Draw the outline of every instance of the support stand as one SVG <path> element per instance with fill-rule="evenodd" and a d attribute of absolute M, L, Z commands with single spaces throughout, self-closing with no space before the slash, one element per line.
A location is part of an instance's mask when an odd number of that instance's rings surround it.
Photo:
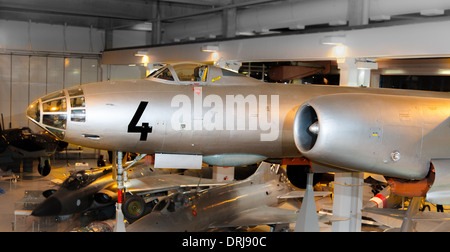
<path fill-rule="evenodd" d="M 332 232 L 360 232 L 361 230 L 362 207 L 363 191 L 363 173 L 351 172 L 353 173 L 335 173 L 335 181 L 333 201 L 333 216 L 348 218 L 349 220 L 332 222 Z"/>
<path fill-rule="evenodd" d="M 126 232 L 124 221 L 124 216 L 122 211 L 123 195 L 123 190 L 124 186 L 123 179 L 123 174 L 124 170 L 122 164 L 123 154 L 120 150 L 117 153 L 117 177 L 116 177 L 118 193 L 118 200 L 116 204 L 116 224 L 114 230 L 116 232 Z"/>
<path fill-rule="evenodd" d="M 413 197 L 411 200 L 409 205 L 401 227 L 400 230 L 402 232 L 414 232 L 415 230 L 415 224 L 412 219 L 419 211 L 420 206 L 422 201 L 422 197 Z"/>
<path fill-rule="evenodd" d="M 370 61 L 366 59 L 346 58 L 338 59 L 338 67 L 340 70 L 340 86 L 362 86 L 369 87 L 371 79 L 371 70 L 375 70 L 378 69 L 378 64 L 374 62 L 370 62 Z"/>
<path fill-rule="evenodd" d="M 302 203 L 294 231 L 297 232 L 320 232 L 318 218 L 315 201 L 313 187 L 313 173 L 307 173 L 307 182 L 305 194 Z"/>

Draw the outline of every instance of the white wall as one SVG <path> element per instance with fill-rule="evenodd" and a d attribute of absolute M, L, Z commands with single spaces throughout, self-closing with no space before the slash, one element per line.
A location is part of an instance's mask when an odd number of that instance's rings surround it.
<path fill-rule="evenodd" d="M 25 112 L 29 104 L 39 97 L 51 92 L 88 82 L 94 82 L 100 80 L 101 76 L 101 70 L 98 63 L 98 59 L 67 57 L 57 57 L 26 55 L 0 54 L 0 112 L 4 115 L 5 128 L 29 126 L 36 131 L 41 130 L 29 122 L 25 116 Z"/>
<path fill-rule="evenodd" d="M 29 126 L 36 131 L 41 131 L 26 119 L 25 114 L 28 105 L 37 98 L 54 91 L 85 83 L 111 79 L 142 78 L 146 71 L 140 67 L 118 66 L 99 66 L 100 53 L 104 50 L 105 30 L 100 30 L 80 27 L 0 20 L 0 113 L 3 113 L 6 128 Z M 144 32 L 134 32 L 116 31 L 113 35 L 113 45 L 119 47 L 138 45 L 144 45 L 146 37 Z"/>
<path fill-rule="evenodd" d="M 70 26 L 44 24 L 29 22 L 10 21 L 6 20 L 0 20 L 0 50 L 22 50 L 45 51 L 74 52 L 100 52 L 104 47 L 104 31 L 102 30 Z"/>
<path fill-rule="evenodd" d="M 129 47 L 140 46 L 150 44 L 146 41 L 147 37 L 146 32 L 142 31 L 120 30 L 115 30 L 113 33 L 113 48 L 120 48 Z"/>

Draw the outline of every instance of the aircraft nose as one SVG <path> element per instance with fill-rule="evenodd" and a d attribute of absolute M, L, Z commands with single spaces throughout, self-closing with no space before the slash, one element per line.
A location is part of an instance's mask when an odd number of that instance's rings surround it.
<path fill-rule="evenodd" d="M 60 91 L 54 92 L 40 98 L 35 101 L 28 107 L 27 112 L 27 116 L 30 120 L 56 137 L 62 140 L 64 139 L 65 132 L 67 121 L 67 117 L 68 105 L 66 94 L 66 90 L 62 90 Z"/>
<path fill-rule="evenodd" d="M 40 123 L 40 113 L 41 115 L 40 107 L 40 103 L 38 99 L 31 104 L 29 106 L 27 109 L 26 114 L 29 119 L 36 123 Z"/>
<path fill-rule="evenodd" d="M 35 208 L 31 214 L 31 215 L 36 216 L 54 216 L 60 214 L 60 213 L 62 209 L 62 205 L 60 201 L 55 197 L 50 197 L 47 199 Z"/>
<path fill-rule="evenodd" d="M 85 122 L 86 111 L 85 108 L 85 99 L 83 90 L 79 85 L 71 88 L 58 91 L 48 94 L 36 100 L 27 108 L 26 115 L 30 120 L 53 135 L 61 140 L 64 140 L 69 120 L 75 122 Z"/>

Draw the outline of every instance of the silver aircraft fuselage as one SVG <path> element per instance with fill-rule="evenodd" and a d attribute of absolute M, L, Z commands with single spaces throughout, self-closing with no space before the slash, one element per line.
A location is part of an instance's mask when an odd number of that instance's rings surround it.
<path fill-rule="evenodd" d="M 439 92 L 289 84 L 269 84 L 211 66 L 200 75 L 200 81 L 186 78 L 187 73 L 169 65 L 147 79 L 124 81 L 111 81 L 81 85 L 42 97 L 34 102 L 27 111 L 28 118 L 65 141 L 75 144 L 99 149 L 116 150 L 140 153 L 157 153 L 199 155 L 204 163 L 222 166 L 237 166 L 255 163 L 269 158 L 298 157 L 302 155 L 327 163 L 324 157 L 333 153 L 337 155 L 329 164 L 344 168 L 414 179 L 423 178 L 428 172 L 431 158 L 450 158 L 450 122 L 450 93 Z M 315 134 L 313 141 L 317 145 L 304 143 L 312 140 L 300 133 L 301 129 L 306 134 Z M 328 142 L 335 143 L 336 149 L 322 152 Z M 312 127 L 313 121 L 318 119 L 320 127 Z M 310 123 L 304 116 L 314 117 Z M 301 112 L 306 106 L 306 113 Z"/>

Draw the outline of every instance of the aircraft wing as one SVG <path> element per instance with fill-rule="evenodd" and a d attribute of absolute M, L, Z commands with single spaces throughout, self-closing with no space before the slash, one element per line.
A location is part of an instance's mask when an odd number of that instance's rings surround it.
<path fill-rule="evenodd" d="M 243 226 L 271 225 L 280 224 L 296 223 L 298 216 L 298 211 L 291 210 L 274 207 L 263 206 L 261 207 L 247 210 L 237 214 L 235 218 L 230 218 L 230 222 L 213 225 L 211 228 L 236 227 Z"/>
<path fill-rule="evenodd" d="M 414 221 L 449 221 L 450 219 L 450 213 L 423 211 L 425 212 L 420 212 L 414 215 L 412 219 Z M 405 217 L 407 210 L 393 209 L 369 208 L 365 208 L 363 212 L 367 212 L 377 214 L 394 218 L 401 219 L 405 218 Z"/>
<path fill-rule="evenodd" d="M 417 223 L 421 222 L 421 226 L 416 226 L 414 230 L 421 232 L 425 231 L 430 232 L 441 232 L 448 231 L 450 226 L 450 213 L 440 212 L 435 212 L 426 211 L 413 214 L 411 220 Z M 403 221 L 407 219 L 407 210 L 393 209 L 370 208 L 366 208 L 362 211 L 366 212 L 371 213 L 382 216 L 393 218 L 398 220 Z M 391 220 L 382 219 L 378 219 L 374 216 L 369 216 L 375 220 L 375 221 L 388 226 L 398 227 L 390 230 L 397 230 L 401 231 L 400 227 L 403 222 L 398 223 Z"/>
<path fill-rule="evenodd" d="M 402 219 L 404 218 L 406 214 L 406 210 L 394 209 L 382 208 L 368 207 L 363 209 L 363 212 L 366 212 L 380 215 L 394 218 L 398 219 Z"/>
<path fill-rule="evenodd" d="M 173 190 L 180 188 L 190 187 L 205 186 L 217 186 L 227 184 L 227 182 L 219 182 L 213 179 L 201 178 L 176 174 L 166 174 L 164 175 L 152 176 L 148 176 L 139 178 L 131 179 L 124 183 L 127 190 L 132 193 L 155 193 L 164 191 Z M 109 190 L 116 191 L 117 184 L 115 183 L 110 187 L 108 188 Z"/>
<path fill-rule="evenodd" d="M 437 212 L 423 211 L 425 212 L 420 212 L 413 217 L 413 220 L 416 221 L 449 221 L 450 219 L 450 213 L 441 212 Z"/>
<path fill-rule="evenodd" d="M 290 191 L 289 193 L 282 195 L 281 195 L 277 198 L 282 199 L 286 199 L 299 198 L 303 198 L 305 194 L 305 191 L 303 190 L 296 190 L 294 191 Z M 317 197 L 325 197 L 331 194 L 331 192 L 325 191 L 314 191 L 314 196 Z"/>

